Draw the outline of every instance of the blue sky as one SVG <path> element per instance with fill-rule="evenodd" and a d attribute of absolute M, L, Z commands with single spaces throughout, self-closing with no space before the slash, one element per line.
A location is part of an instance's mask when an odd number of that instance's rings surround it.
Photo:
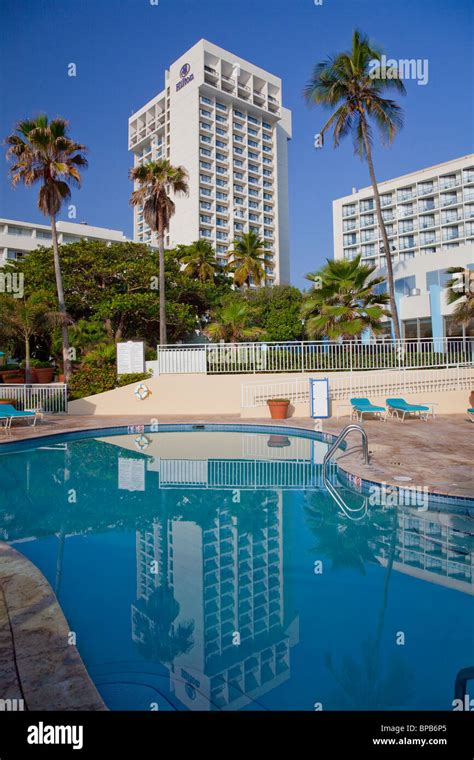
<path fill-rule="evenodd" d="M 292 282 L 300 287 L 305 284 L 304 273 L 316 269 L 332 252 L 332 200 L 369 184 L 367 166 L 354 156 L 350 139 L 335 151 L 329 143 L 321 150 L 314 150 L 313 141 L 327 114 L 320 109 L 308 109 L 300 95 L 314 63 L 349 46 L 352 30 L 357 26 L 383 47 L 390 57 L 429 59 L 429 81 L 425 87 L 409 80 L 403 104 L 406 125 L 391 148 L 375 147 L 375 167 L 379 181 L 472 152 L 474 131 L 474 80 L 472 62 L 472 13 L 470 0 L 323 0 L 320 7 L 311 0 L 160 0 L 156 7 L 147 0 L 1 0 L 0 82 L 2 93 L 0 124 L 2 138 L 11 131 L 16 120 L 42 111 L 51 116 L 60 115 L 70 119 L 72 137 L 88 145 L 90 167 L 84 175 L 83 187 L 72 196 L 78 210 L 78 221 L 124 230 L 129 237 L 132 233 L 132 216 L 128 201 L 132 185 L 126 176 L 132 160 L 127 150 L 127 122 L 129 115 L 164 87 L 164 69 L 202 36 L 283 78 L 283 104 L 293 111 L 293 138 L 289 147 L 291 264 Z M 9 189 L 6 162 L 0 177 L 0 215 L 39 222 L 44 220 L 36 208 L 36 190 Z M 67 76 L 67 66 L 71 61 L 77 64 L 77 78 Z"/>

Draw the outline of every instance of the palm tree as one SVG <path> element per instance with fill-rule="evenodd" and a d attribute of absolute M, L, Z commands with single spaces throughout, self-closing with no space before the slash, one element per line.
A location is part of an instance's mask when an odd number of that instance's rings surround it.
<path fill-rule="evenodd" d="M 461 267 L 452 267 L 446 271 L 453 276 L 446 284 L 446 296 L 448 304 L 456 304 L 452 314 L 453 319 L 458 323 L 467 326 L 474 320 L 474 275 L 472 271 Z"/>
<path fill-rule="evenodd" d="M 231 343 L 253 339 L 264 333 L 263 329 L 250 325 L 250 312 L 247 304 L 237 301 L 232 301 L 223 307 L 215 321 L 209 324 L 205 332 L 211 339 L 219 341 L 220 340 Z"/>
<path fill-rule="evenodd" d="M 332 339 L 345 338 L 354 338 L 368 328 L 375 333 L 380 332 L 382 328 L 382 317 L 391 315 L 385 307 L 390 297 L 385 293 L 377 293 L 375 289 L 385 281 L 383 277 L 370 278 L 376 267 L 360 263 L 360 255 L 351 260 L 327 260 L 327 264 L 319 271 L 306 275 L 306 279 L 315 283 L 315 287 L 307 293 L 303 301 L 301 314 L 305 321 L 305 327 L 310 338 L 326 336 Z"/>
<path fill-rule="evenodd" d="M 7 296 L 0 299 L 0 319 L 3 331 L 18 338 L 23 342 L 25 355 L 25 378 L 27 383 L 31 382 L 31 347 L 30 343 L 31 338 L 44 332 L 47 327 L 70 321 L 68 315 L 50 310 L 47 304 L 47 294 L 39 292 L 32 296 L 17 299 Z"/>
<path fill-rule="evenodd" d="M 166 344 L 166 305 L 165 282 L 164 245 L 164 232 L 169 229 L 170 220 L 175 211 L 175 204 L 169 196 L 170 191 L 178 195 L 188 195 L 187 172 L 182 166 L 174 167 L 167 159 L 159 159 L 130 169 L 129 177 L 138 184 L 138 188 L 133 191 L 130 200 L 132 206 L 143 206 L 143 216 L 150 229 L 157 233 L 159 257 L 159 302 L 160 345 Z"/>
<path fill-rule="evenodd" d="M 400 328 L 394 290 L 393 271 L 389 242 L 382 214 L 380 198 L 372 157 L 372 132 L 370 121 L 374 122 L 384 142 L 391 143 L 403 123 L 402 111 L 395 101 L 382 97 L 383 92 L 392 88 L 405 95 L 405 87 L 394 67 L 387 70 L 380 64 L 374 68 L 374 62 L 381 61 L 382 51 L 373 46 L 366 36 L 355 30 L 352 36 L 352 49 L 316 64 L 311 77 L 304 90 L 304 97 L 308 103 L 332 107 L 338 106 L 321 130 L 322 137 L 332 126 L 334 147 L 338 147 L 340 139 L 352 133 L 356 153 L 367 161 L 375 200 L 377 218 L 385 252 L 390 301 L 390 307 L 395 337 L 400 340 Z"/>
<path fill-rule="evenodd" d="M 216 260 L 215 252 L 211 243 L 205 239 L 200 239 L 187 246 L 182 246 L 178 248 L 178 255 L 182 263 L 185 264 L 184 271 L 189 277 L 196 277 L 202 282 L 209 281 L 213 281 L 219 265 Z"/>
<path fill-rule="evenodd" d="M 69 353 L 68 319 L 65 304 L 56 225 L 56 218 L 63 203 L 71 197 L 70 184 L 73 183 L 79 187 L 82 181 L 79 169 L 87 167 L 87 161 L 84 155 L 86 149 L 84 145 L 74 142 L 67 134 L 68 122 L 60 117 L 49 121 L 47 115 L 41 114 L 32 119 L 19 121 L 14 132 L 5 140 L 9 147 L 7 153 L 7 160 L 14 159 L 9 171 L 14 187 L 21 182 L 27 187 L 41 182 L 38 198 L 38 207 L 45 216 L 49 217 L 52 231 L 53 253 L 59 312 L 63 316 L 61 325 L 63 366 L 66 383 L 69 379 L 71 374 L 71 359 Z"/>
<path fill-rule="evenodd" d="M 242 234 L 242 237 L 233 241 L 233 248 L 229 252 L 229 256 L 232 256 L 232 260 L 227 264 L 226 269 L 233 273 L 234 283 L 239 286 L 246 284 L 248 288 L 252 279 L 255 285 L 260 285 L 265 276 L 265 260 L 264 256 L 265 252 L 263 240 L 253 231 Z"/>

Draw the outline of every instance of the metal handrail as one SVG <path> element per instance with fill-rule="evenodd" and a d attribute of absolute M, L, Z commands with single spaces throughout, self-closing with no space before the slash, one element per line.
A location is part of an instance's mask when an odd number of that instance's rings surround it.
<path fill-rule="evenodd" d="M 327 468 L 329 460 L 349 433 L 355 430 L 361 433 L 362 441 L 362 448 L 364 464 L 369 464 L 368 440 L 366 431 L 363 427 L 355 423 L 351 423 L 343 428 L 343 429 L 325 454 L 323 461 L 323 478 L 327 480 Z"/>

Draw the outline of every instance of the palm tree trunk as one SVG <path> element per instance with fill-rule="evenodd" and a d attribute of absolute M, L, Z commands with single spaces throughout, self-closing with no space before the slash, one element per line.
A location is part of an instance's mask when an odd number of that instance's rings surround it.
<path fill-rule="evenodd" d="M 164 225 L 162 213 L 159 213 L 158 220 L 158 240 L 159 262 L 159 323 L 160 345 L 166 345 L 167 341 L 166 320 L 166 305 L 165 282 L 164 242 Z"/>
<path fill-rule="evenodd" d="M 26 384 L 30 384 L 31 382 L 30 355 L 30 351 L 29 336 L 27 333 L 25 336 L 25 380 Z"/>
<path fill-rule="evenodd" d="M 60 264 L 56 222 L 54 215 L 50 216 L 52 233 L 53 249 L 54 266 L 58 300 L 58 306 L 61 317 L 62 349 L 63 361 L 63 369 L 65 382 L 69 381 L 71 374 L 71 363 L 69 353 L 69 339 L 67 323 L 66 319 L 67 315 L 65 304 L 64 294 Z"/>
<path fill-rule="evenodd" d="M 365 118 L 361 113 L 361 126 L 369 171 L 374 194 L 378 224 L 380 229 L 386 254 L 387 270 L 387 278 L 389 289 L 390 308 L 395 337 L 398 341 L 401 338 L 397 307 L 395 297 L 392 260 L 386 229 L 382 214 L 380 198 L 377 182 L 375 175 L 370 144 L 368 137 Z"/>

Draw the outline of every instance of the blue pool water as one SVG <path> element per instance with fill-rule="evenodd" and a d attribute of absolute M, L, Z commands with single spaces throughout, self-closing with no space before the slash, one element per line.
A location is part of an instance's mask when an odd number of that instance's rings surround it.
<path fill-rule="evenodd" d="M 328 445 L 323 440 L 263 433 L 194 431 L 154 433 L 46 440 L 38 447 L 0 452 L 0 539 L 9 541 L 40 568 L 56 592 L 85 663 L 106 704 L 113 710 L 324 709 L 452 709 L 456 674 L 474 663 L 473 568 L 473 520 L 468 507 L 451 510 L 436 504 L 397 507 L 382 505 L 332 479 L 351 512 L 342 512 L 322 483 L 321 462 Z"/>

